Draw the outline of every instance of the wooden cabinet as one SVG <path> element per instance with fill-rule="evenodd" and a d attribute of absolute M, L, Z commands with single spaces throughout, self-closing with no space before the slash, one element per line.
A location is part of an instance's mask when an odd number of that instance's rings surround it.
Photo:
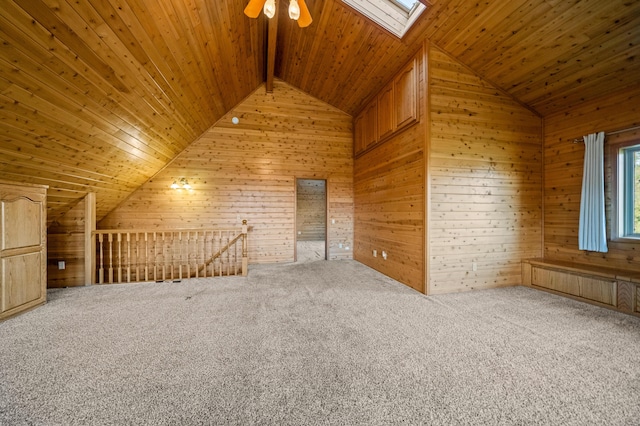
<path fill-rule="evenodd" d="M 418 121 L 418 68 L 420 52 L 382 89 L 354 120 L 354 150 L 356 155 L 363 152 L 372 146 L 389 138 L 399 131 Z"/>
<path fill-rule="evenodd" d="M 354 149 L 356 154 L 362 152 L 374 144 L 378 141 L 377 120 L 377 101 L 375 100 L 365 108 L 361 114 L 357 116 L 354 122 L 355 143 Z"/>
<path fill-rule="evenodd" d="M 395 129 L 394 116 L 395 118 L 394 109 L 394 93 L 393 89 L 394 87 L 393 83 L 390 83 L 380 92 L 377 98 L 378 108 L 378 134 L 380 139 L 383 139 L 392 134 Z"/>
<path fill-rule="evenodd" d="M 394 130 L 400 129 L 417 121 L 417 100 L 418 96 L 417 85 L 417 58 L 414 58 L 398 75 L 394 80 L 395 106 L 395 126 Z"/>
<path fill-rule="evenodd" d="M 377 122 L 378 118 L 378 108 L 377 101 L 375 100 L 365 108 L 363 115 L 364 119 L 364 150 L 375 144 L 378 140 Z"/>
<path fill-rule="evenodd" d="M 44 303 L 46 298 L 46 186 L 26 185 L 0 181 L 0 320 L 5 318 Z"/>

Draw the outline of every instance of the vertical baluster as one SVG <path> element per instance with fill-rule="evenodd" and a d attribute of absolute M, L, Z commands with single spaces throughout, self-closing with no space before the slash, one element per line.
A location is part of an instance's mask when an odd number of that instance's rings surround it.
<path fill-rule="evenodd" d="M 153 231 L 153 257 L 154 261 L 153 272 L 153 279 L 154 281 L 158 281 L 159 273 L 159 267 L 158 263 L 160 255 L 157 248 L 158 242 L 157 233 Z"/>
<path fill-rule="evenodd" d="M 109 247 L 109 255 L 108 272 L 109 284 L 113 283 L 113 234 L 109 233 L 108 239 Z"/>
<path fill-rule="evenodd" d="M 206 278 L 207 276 L 207 264 L 208 260 L 207 251 L 207 239 L 208 231 L 204 229 L 203 233 L 202 246 L 202 251 L 203 273 L 203 277 Z"/>
<path fill-rule="evenodd" d="M 118 232 L 117 235 L 117 271 L 118 283 L 122 283 L 122 234 Z"/>
<path fill-rule="evenodd" d="M 165 243 L 165 234 L 163 231 L 161 234 L 161 240 L 162 260 L 162 281 L 166 280 L 166 267 L 167 259 Z"/>
<path fill-rule="evenodd" d="M 243 220 L 242 231 L 242 276 L 247 276 L 248 272 L 248 262 L 247 241 L 248 236 L 247 233 L 248 231 L 247 220 Z"/>
<path fill-rule="evenodd" d="M 195 272 L 195 277 L 199 279 L 199 255 L 198 257 L 199 252 L 198 247 L 199 243 L 199 239 L 198 238 L 199 232 L 195 230 L 194 237 L 194 242 L 193 253 Z"/>
<path fill-rule="evenodd" d="M 221 250 L 223 246 L 223 242 L 222 231 L 219 231 L 218 234 L 218 244 L 219 250 Z M 217 264 L 219 265 L 218 276 L 222 276 L 223 275 L 222 272 L 223 268 L 222 263 L 222 258 L 221 254 L 218 258 L 219 263 Z"/>
<path fill-rule="evenodd" d="M 174 258 L 174 250 L 173 246 L 174 238 L 174 234 L 172 231 L 167 237 L 167 244 L 164 246 L 167 247 L 167 260 L 168 274 L 167 279 L 173 279 L 174 275 L 174 264 L 173 266 Z"/>
<path fill-rule="evenodd" d="M 168 266 L 170 273 L 167 278 L 171 280 L 175 279 L 175 259 L 176 257 L 175 253 L 175 249 L 176 233 L 171 232 L 168 237 L 169 238 L 167 248 L 168 246 L 168 252 L 169 260 Z"/>
<path fill-rule="evenodd" d="M 216 261 L 213 257 L 216 253 L 216 231 L 212 230 L 211 231 L 211 276 L 214 277 L 216 276 Z"/>
<path fill-rule="evenodd" d="M 237 254 L 238 242 L 237 240 L 234 244 L 234 253 L 233 257 L 234 269 L 234 275 L 237 275 L 238 273 L 238 258 Z"/>
<path fill-rule="evenodd" d="M 215 232 L 213 229 L 211 232 L 211 238 L 210 242 L 211 250 L 211 260 L 210 264 L 211 270 L 211 276 L 215 278 L 215 259 L 213 259 L 214 254 L 216 253 L 215 248 Z"/>
<path fill-rule="evenodd" d="M 100 256 L 99 265 L 99 284 L 104 284 L 104 250 L 103 246 L 104 234 L 100 233 L 98 234 L 99 250 L 99 258 Z"/>
<path fill-rule="evenodd" d="M 146 231 L 144 234 L 144 264 L 143 269 L 144 267 L 144 277 L 145 281 L 149 281 L 149 267 L 148 238 L 148 234 Z"/>
<path fill-rule="evenodd" d="M 141 243 L 140 242 L 140 236 L 139 232 L 135 232 L 134 254 L 135 270 L 135 281 L 139 282 L 143 281 L 142 277 L 140 275 L 140 262 L 141 258 L 140 247 Z"/>
<path fill-rule="evenodd" d="M 128 231 L 126 234 L 126 255 L 127 253 L 126 260 L 127 282 L 131 282 L 131 251 L 130 238 L 130 234 Z"/>
<path fill-rule="evenodd" d="M 182 278 L 182 231 L 178 232 L 178 279 L 181 280 Z"/>
<path fill-rule="evenodd" d="M 227 276 L 231 275 L 230 274 L 230 247 L 229 249 L 230 237 L 231 231 L 227 231 L 226 236 L 227 234 L 226 242 L 225 246 L 227 247 L 226 254 L 225 252 L 226 256 L 227 262 L 226 260 Z"/>

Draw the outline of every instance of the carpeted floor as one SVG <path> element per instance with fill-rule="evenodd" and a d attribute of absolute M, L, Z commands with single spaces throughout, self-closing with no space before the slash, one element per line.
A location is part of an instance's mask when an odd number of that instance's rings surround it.
<path fill-rule="evenodd" d="M 426 297 L 354 261 L 320 261 L 301 264 L 252 266 L 248 278 L 197 279 L 180 283 L 147 283 L 50 290 L 49 304 L 0 324 L 0 425 L 345 425 L 426 424 L 515 425 L 631 425 L 640 423 L 640 319 L 522 287 Z"/>

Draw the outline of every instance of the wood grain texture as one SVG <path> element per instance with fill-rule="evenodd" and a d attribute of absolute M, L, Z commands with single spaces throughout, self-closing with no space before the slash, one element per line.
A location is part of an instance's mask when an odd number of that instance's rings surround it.
<path fill-rule="evenodd" d="M 48 247 L 47 287 L 51 288 L 83 286 L 85 282 L 85 229 L 88 211 L 84 198 L 75 204 L 76 205 L 55 221 L 48 226 L 47 233 Z M 58 261 L 65 261 L 65 269 L 59 269 Z"/>
<path fill-rule="evenodd" d="M 261 84 L 266 73 L 267 27 L 263 14 L 254 20 L 244 15 L 245 0 L 87 0 L 83 1 L 7 0 L 0 2 L 0 170 L 5 179 L 49 185 L 48 221 L 57 220 L 89 192 L 96 192 L 97 218 L 101 218 L 155 174 Z M 403 39 L 396 38 L 338 0 L 309 0 L 307 4 L 314 21 L 308 28 L 301 28 L 287 16 L 286 7 L 279 8 L 272 64 L 275 77 L 351 115 L 355 115 L 395 76 L 426 40 L 475 70 L 479 75 L 543 115 L 557 114 L 605 94 L 637 85 L 640 68 L 640 2 L 622 0 L 538 1 L 516 0 L 434 0 Z"/>
<path fill-rule="evenodd" d="M 429 247 L 429 294 L 442 293 L 521 284 L 521 259 L 540 255 L 542 246 L 541 224 L 542 216 L 542 124 L 540 118 L 454 60 L 433 45 L 429 52 L 430 134 L 430 154 L 428 172 L 430 176 L 430 201 L 428 241 Z"/>
<path fill-rule="evenodd" d="M 607 253 L 586 252 L 578 250 L 578 228 L 584 154 L 584 143 L 572 143 L 575 138 L 581 139 L 583 135 L 599 131 L 610 132 L 640 125 L 640 85 L 634 89 L 617 92 L 583 104 L 569 111 L 545 117 L 544 158 L 545 182 L 544 197 L 545 201 L 544 224 L 544 254 L 545 258 L 640 271 L 640 243 L 611 241 L 612 193 L 615 188 L 612 179 L 611 163 L 606 161 L 605 191 L 608 245 L 609 249 Z M 607 148 L 621 142 L 636 140 L 640 143 L 640 131 L 623 133 L 605 138 L 605 156 L 607 161 L 612 154 Z"/>
<path fill-rule="evenodd" d="M 230 109 L 254 90 L 262 82 L 262 21 L 242 19 L 242 2 L 160 1 L 131 0 L 122 2 L 51 2 L 43 0 L 7 0 L 0 4 L 0 112 L 0 173 L 13 180 L 50 185 L 48 209 L 49 223 L 63 215 L 89 191 L 97 194 L 97 216 L 102 217 L 158 171 Z M 230 17 L 234 17 L 234 31 L 230 31 Z"/>
<path fill-rule="evenodd" d="M 47 186 L 27 185 L 0 180 L 0 320 L 25 311 L 46 302 L 47 297 L 46 288 L 47 273 L 46 266 L 47 251 L 46 218 Z"/>
<path fill-rule="evenodd" d="M 204 134 L 152 180 L 143 186 L 98 224 L 99 229 L 172 227 L 191 228 L 233 228 L 246 219 L 249 225 L 249 263 L 293 261 L 295 233 L 295 192 L 296 178 L 327 179 L 328 216 L 336 222 L 328 226 L 329 259 L 352 258 L 351 249 L 353 239 L 353 145 L 351 116 L 305 94 L 276 78 L 273 93 L 268 95 L 262 86 Z M 169 187 L 173 181 L 182 177 L 189 179 L 194 191 L 174 190 Z M 239 117 L 239 125 L 232 124 L 231 116 Z"/>
<path fill-rule="evenodd" d="M 420 121 L 407 129 L 395 133 L 379 145 L 357 157 L 354 168 L 355 212 L 355 237 L 354 258 L 359 261 L 408 285 L 421 292 L 425 291 L 424 237 L 425 229 L 425 142 L 426 115 L 425 108 L 421 108 L 418 113 Z M 388 131 L 393 131 L 397 108 L 393 102 L 393 91 L 386 90 L 393 87 L 393 79 L 377 97 L 378 120 L 364 120 L 370 127 L 380 123 L 380 116 L 388 119 L 389 129 L 378 126 L 381 137 Z M 415 94 L 424 105 L 426 93 L 426 75 L 423 71 L 426 58 L 422 50 L 410 61 L 416 71 L 418 83 Z M 385 260 L 383 252 L 388 256 Z"/>

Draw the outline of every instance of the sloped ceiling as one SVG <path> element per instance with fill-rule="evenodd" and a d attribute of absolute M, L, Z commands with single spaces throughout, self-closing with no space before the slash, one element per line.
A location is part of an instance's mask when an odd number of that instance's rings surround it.
<path fill-rule="evenodd" d="M 88 191 L 97 192 L 97 216 L 103 217 L 263 82 L 266 70 L 267 23 L 265 18 L 249 19 L 242 12 L 247 0 L 3 0 L 0 4 L 0 179 L 49 185 L 49 222 L 69 209 Z M 418 50 L 425 38 L 541 115 L 562 111 L 585 100 L 639 84 L 640 2 L 624 0 L 435 0 L 402 41 L 390 35 L 337 0 L 305 0 L 315 21 L 308 28 L 299 29 L 280 6 L 274 76 L 352 115 Z"/>

